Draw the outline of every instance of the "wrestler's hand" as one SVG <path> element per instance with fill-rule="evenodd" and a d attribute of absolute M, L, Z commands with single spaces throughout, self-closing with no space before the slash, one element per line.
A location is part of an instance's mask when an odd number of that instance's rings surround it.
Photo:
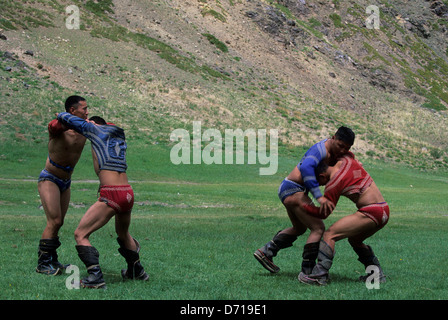
<path fill-rule="evenodd" d="M 323 196 L 317 199 L 317 200 L 320 204 L 319 216 L 320 215 L 326 217 L 331 214 L 335 207 L 335 205 L 329 200 Z"/>

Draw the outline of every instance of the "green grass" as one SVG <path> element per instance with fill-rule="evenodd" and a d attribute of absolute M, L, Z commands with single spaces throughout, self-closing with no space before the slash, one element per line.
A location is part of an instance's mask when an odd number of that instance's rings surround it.
<path fill-rule="evenodd" d="M 332 282 L 326 287 L 305 286 L 297 281 L 302 249 L 308 233 L 298 239 L 292 248 L 281 251 L 275 260 L 282 270 L 274 276 L 264 270 L 252 256 L 253 252 L 268 241 L 279 230 L 289 226 L 289 220 L 276 195 L 279 182 L 296 163 L 297 159 L 280 157 L 278 174 L 271 176 L 258 176 L 258 166 L 240 165 L 188 165 L 173 166 L 169 160 L 169 148 L 162 145 L 139 145 L 140 154 L 129 152 L 129 172 L 137 201 L 134 206 L 131 233 L 142 244 L 141 259 L 150 275 L 150 282 L 122 282 L 119 271 L 126 266 L 123 258 L 118 254 L 113 222 L 92 235 L 91 240 L 100 252 L 100 262 L 104 270 L 108 290 L 68 290 L 65 285 L 68 274 L 55 277 L 42 276 L 34 271 L 37 259 L 37 244 L 45 224 L 44 212 L 38 208 L 40 203 L 35 180 L 44 163 L 46 149 L 43 143 L 36 148 L 26 150 L 20 145 L 12 154 L 23 152 L 20 163 L 3 156 L 0 172 L 0 237 L 4 245 L 0 262 L 0 299 L 37 300 L 132 299 L 155 300 L 264 300 L 351 299 L 355 300 L 386 299 L 394 300 L 415 299 L 421 300 L 448 299 L 446 262 L 443 240 L 448 226 L 446 215 L 448 207 L 446 200 L 448 176 L 425 173 L 377 162 L 365 162 L 366 169 L 371 173 L 391 207 L 391 218 L 387 226 L 368 241 L 377 254 L 389 279 L 377 290 L 368 290 L 364 284 L 355 281 L 364 270 L 346 241 L 337 242 L 335 261 L 331 270 Z M 76 254 L 73 232 L 85 211 L 96 199 L 97 183 L 91 166 L 90 152 L 85 150 L 73 176 L 71 207 L 60 233 L 62 245 L 59 251 L 61 261 L 79 265 L 82 277 L 86 271 Z M 354 204 L 342 198 L 336 210 L 325 222 L 327 226 L 345 215 L 354 212 Z"/>
<path fill-rule="evenodd" d="M 0 1 L 5 4 L 4 18 L 0 18 L 0 26 L 7 30 L 25 29 L 29 37 L 23 37 L 22 48 L 36 48 L 33 60 L 40 68 L 79 66 L 73 77 L 67 74 L 63 79 L 70 82 L 82 75 L 89 91 L 73 92 L 49 76 L 42 77 L 35 72 L 35 65 L 3 58 L 5 47 L 0 52 L 0 93 L 3 98 L 0 123 L 0 237 L 3 245 L 0 260 L 0 299 L 10 300 L 137 299 L 149 300 L 168 299 L 276 299 L 435 300 L 448 298 L 445 247 L 447 203 L 446 140 L 443 130 L 445 118 L 429 112 L 406 108 L 402 103 L 372 107 L 366 116 L 313 100 L 297 91 L 289 91 L 270 76 L 261 78 L 239 58 L 233 67 L 239 71 L 231 76 L 184 49 L 142 33 L 132 32 L 110 19 L 107 13 L 114 12 L 113 1 L 74 1 L 82 8 L 81 32 L 67 31 L 55 17 L 64 15 L 65 5 L 56 1 Z M 99 113 L 126 128 L 129 147 L 129 174 L 136 196 L 131 232 L 142 244 L 142 261 L 151 277 L 150 283 L 121 282 L 120 271 L 125 265 L 120 255 L 112 222 L 92 236 L 92 241 L 99 250 L 108 287 L 107 291 L 69 290 L 64 286 L 68 275 L 51 278 L 34 273 L 37 257 L 37 244 L 46 221 L 38 197 L 36 179 L 43 167 L 47 151 L 46 125 L 54 113 L 60 111 L 66 96 L 75 93 L 87 95 L 92 115 Z M 276 195 L 279 184 L 297 162 L 305 150 L 285 144 L 292 141 L 313 142 L 312 134 L 328 133 L 340 125 L 351 125 L 362 141 L 376 145 L 369 155 L 390 163 L 362 159 L 391 206 L 391 219 L 387 226 L 368 242 L 375 250 L 390 280 L 378 290 L 367 290 L 364 284 L 355 281 L 364 270 L 345 240 L 339 241 L 330 285 L 324 288 L 307 287 L 296 281 L 302 250 L 307 234 L 297 240 L 293 247 L 280 252 L 276 260 L 283 270 L 277 275 L 268 274 L 252 257 L 254 250 L 265 244 L 279 230 L 290 226 L 286 214 Z M 203 120 L 203 128 L 283 128 L 278 174 L 260 177 L 257 165 L 172 165 L 169 160 L 169 147 L 165 146 L 172 128 L 190 128 L 193 120 Z M 86 147 L 74 174 L 72 203 L 60 236 L 63 244 L 59 252 L 62 261 L 76 264 L 85 272 L 74 248 L 73 232 L 85 211 L 96 200 L 97 182 L 91 164 L 90 145 Z M 424 107 L 441 110 L 445 95 L 441 89 L 444 83 L 436 74 L 447 74 L 446 66 L 433 59 L 426 46 L 415 45 L 410 48 L 419 61 L 428 61 L 419 71 L 412 70 L 403 62 L 403 74 L 406 86 L 428 99 Z M 317 20 L 300 21 L 284 6 L 269 0 L 271 4 L 318 39 L 324 39 Z M 326 221 L 327 225 L 354 211 L 354 204 L 341 200 L 335 213 Z M 390 58 L 369 44 L 367 59 L 388 67 Z M 201 14 L 226 21 L 226 17 L 206 7 Z M 215 38 L 207 37 L 220 51 L 227 47 Z M 217 113 L 217 106 L 224 107 L 233 116 Z M 35 4 L 44 4 L 48 10 L 32 9 Z M 356 9 L 362 16 L 364 7 Z M 420 169 L 408 169 L 406 164 Z M 67 50 L 75 50 L 67 57 Z M 427 82 L 432 90 L 422 85 Z"/>
<path fill-rule="evenodd" d="M 208 39 L 210 43 L 214 45 L 220 50 L 225 53 L 228 52 L 228 48 L 225 43 L 222 42 L 213 35 L 211 34 L 205 33 L 201 34 Z"/>

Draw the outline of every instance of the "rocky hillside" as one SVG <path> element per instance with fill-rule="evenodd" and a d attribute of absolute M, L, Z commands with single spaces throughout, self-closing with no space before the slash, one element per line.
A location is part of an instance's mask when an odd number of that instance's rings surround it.
<path fill-rule="evenodd" d="M 363 156 L 399 162 L 426 169 L 448 166 L 447 112 L 448 100 L 448 1 L 324 0 L 184 0 L 22 1 L 0 0 L 0 80 L 2 97 L 0 131 L 2 141 L 18 141 L 29 144 L 45 142 L 45 124 L 55 111 L 60 111 L 65 96 L 76 93 L 86 96 L 91 106 L 91 114 L 101 114 L 126 128 L 131 139 L 145 143 L 169 143 L 169 132 L 178 127 L 191 128 L 193 120 L 202 121 L 203 128 L 278 128 L 283 146 L 309 146 L 318 139 L 328 136 L 340 125 L 352 126 L 358 137 L 353 150 Z M 80 30 L 70 28 L 73 11 L 66 12 L 66 8 L 74 3 L 79 9 Z M 32 126 L 18 119 L 18 114 L 32 120 Z"/>

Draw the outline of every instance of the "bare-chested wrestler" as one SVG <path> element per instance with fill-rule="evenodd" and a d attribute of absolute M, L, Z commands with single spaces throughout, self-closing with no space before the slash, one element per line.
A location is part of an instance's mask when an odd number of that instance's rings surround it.
<path fill-rule="evenodd" d="M 42 235 L 39 243 L 37 272 L 49 275 L 56 275 L 61 274 L 65 266 L 58 261 L 57 249 L 61 245 L 58 234 L 64 222 L 70 199 L 70 192 L 71 178 L 74 168 L 80 157 L 86 141 L 84 136 L 70 129 L 64 129 L 58 120 L 54 119 L 48 125 L 49 136 L 48 151 L 48 156 L 46 161 L 45 168 L 41 172 L 38 179 L 38 190 L 43 208 L 45 212 L 47 223 Z M 66 99 L 65 106 L 66 111 L 83 119 L 87 119 L 88 113 L 88 108 L 86 100 L 82 97 L 78 96 L 71 96 Z"/>

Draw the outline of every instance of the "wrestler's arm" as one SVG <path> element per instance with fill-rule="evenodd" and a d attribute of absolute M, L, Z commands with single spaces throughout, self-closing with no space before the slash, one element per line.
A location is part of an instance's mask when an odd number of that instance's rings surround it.
<path fill-rule="evenodd" d="M 308 195 L 307 193 L 299 193 L 300 195 L 298 204 L 300 208 L 309 214 L 320 219 L 324 219 L 327 217 L 320 214 L 320 207 L 315 206 L 315 205 L 312 200 Z"/>
<path fill-rule="evenodd" d="M 316 157 L 308 156 L 303 161 L 300 165 L 299 169 L 305 186 L 312 194 L 315 199 L 318 199 L 323 196 L 320 190 L 318 182 L 315 175 L 315 170 L 322 159 Z"/>
<path fill-rule="evenodd" d="M 74 130 L 79 133 L 85 136 L 86 136 L 86 134 L 90 132 L 94 132 L 96 127 L 94 123 L 83 119 L 66 112 L 62 112 L 57 115 L 57 120 L 63 125 L 69 128 Z"/>
<path fill-rule="evenodd" d="M 320 207 L 315 206 L 311 201 L 308 203 L 304 203 L 302 206 L 308 214 L 317 217 L 321 219 L 326 219 L 333 211 L 340 197 L 340 195 L 337 190 L 334 188 L 333 189 L 324 191 L 324 197 L 329 200 L 328 201 L 332 202 L 333 206 L 327 211 L 322 211 Z"/>
<path fill-rule="evenodd" d="M 315 199 L 319 202 L 320 206 L 319 208 L 321 216 L 328 216 L 334 209 L 334 204 L 327 197 L 323 196 L 321 190 L 320 192 L 319 183 L 316 178 L 315 171 L 320 162 L 324 160 L 326 153 L 320 151 L 317 144 L 308 151 L 303 160 L 301 164 L 299 169 L 301 173 L 304 183 L 305 187 L 310 191 Z"/>
<path fill-rule="evenodd" d="M 314 205 L 314 203 L 310 202 L 311 203 L 306 203 L 302 205 L 303 209 L 310 215 L 311 215 L 320 219 L 324 219 L 329 216 L 324 216 L 320 214 L 320 208 Z"/>

